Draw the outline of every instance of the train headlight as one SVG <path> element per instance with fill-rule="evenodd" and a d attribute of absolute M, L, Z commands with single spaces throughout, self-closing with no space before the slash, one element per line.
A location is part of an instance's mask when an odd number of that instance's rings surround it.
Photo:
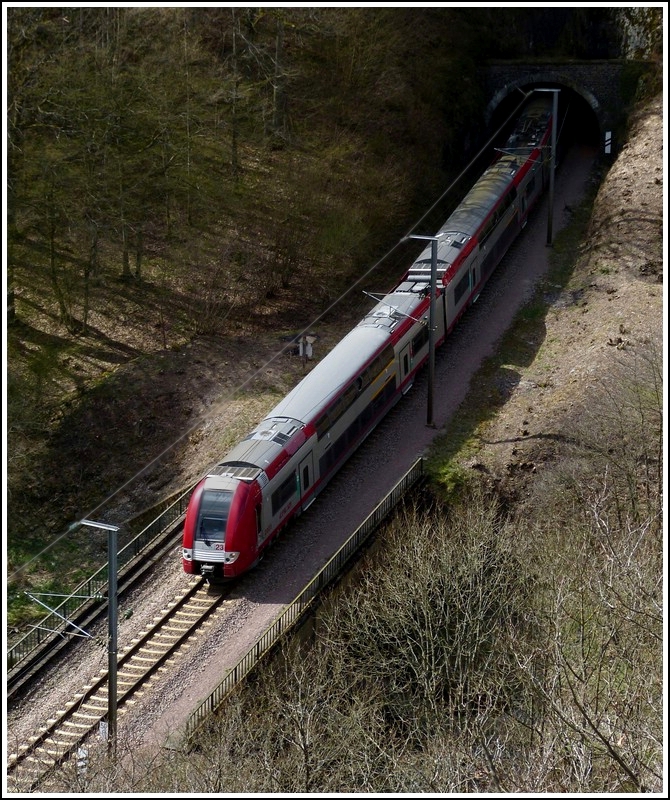
<path fill-rule="evenodd" d="M 228 551 L 224 553 L 224 560 L 223 558 L 225 564 L 233 564 L 238 558 L 241 553 L 233 551 Z"/>
<path fill-rule="evenodd" d="M 192 561 L 193 559 L 193 550 L 188 548 L 183 548 L 182 551 L 182 556 L 183 560 L 188 561 Z"/>

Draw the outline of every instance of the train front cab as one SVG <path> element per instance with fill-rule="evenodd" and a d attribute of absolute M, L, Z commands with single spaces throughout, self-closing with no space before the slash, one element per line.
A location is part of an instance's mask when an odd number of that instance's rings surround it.
<path fill-rule="evenodd" d="M 261 497 L 257 481 L 248 482 L 226 476 L 210 476 L 198 484 L 191 497 L 187 510 L 183 534 L 182 565 L 186 573 L 202 575 L 213 583 L 236 577 L 250 568 L 257 559 L 257 538 Z"/>

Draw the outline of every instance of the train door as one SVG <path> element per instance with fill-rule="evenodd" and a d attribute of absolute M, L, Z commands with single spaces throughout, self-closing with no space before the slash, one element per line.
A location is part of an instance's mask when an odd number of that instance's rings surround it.
<path fill-rule="evenodd" d="M 523 229 L 526 225 L 528 220 L 527 215 L 527 200 L 526 191 L 524 191 L 520 202 L 520 207 L 521 212 L 520 214 L 521 222 L 521 226 Z"/>
<path fill-rule="evenodd" d="M 401 384 L 405 381 L 411 370 L 411 359 L 410 344 L 407 344 L 400 353 L 399 360 L 400 380 Z"/>
<path fill-rule="evenodd" d="M 316 497 L 313 493 L 307 502 L 304 500 L 309 493 L 314 481 L 313 462 L 313 455 L 311 452 L 300 462 L 299 473 L 299 478 L 300 494 L 303 510 L 307 508 Z"/>
<path fill-rule="evenodd" d="M 470 268 L 470 290 L 472 294 L 472 303 L 476 302 L 479 296 L 479 292 L 474 293 L 478 283 L 477 270 L 477 261 L 474 261 Z"/>
<path fill-rule="evenodd" d="M 443 341 L 447 331 L 447 292 L 444 287 L 438 286 L 436 291 L 435 314 L 434 329 L 436 346 L 440 346 Z"/>

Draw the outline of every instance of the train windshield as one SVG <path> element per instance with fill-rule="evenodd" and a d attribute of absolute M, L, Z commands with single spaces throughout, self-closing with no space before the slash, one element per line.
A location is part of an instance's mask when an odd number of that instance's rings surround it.
<path fill-rule="evenodd" d="M 213 542 L 224 542 L 225 533 L 233 492 L 229 491 L 223 491 L 205 490 L 202 495 L 199 515 L 195 538 L 209 544 Z"/>

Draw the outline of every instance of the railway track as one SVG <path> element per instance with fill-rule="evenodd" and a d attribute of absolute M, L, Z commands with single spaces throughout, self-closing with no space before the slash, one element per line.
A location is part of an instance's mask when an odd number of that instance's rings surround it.
<path fill-rule="evenodd" d="M 14 667 L 8 671 L 6 686 L 6 699 L 10 704 L 20 702 L 22 695 L 30 689 L 35 680 L 49 668 L 73 643 L 73 638 L 65 634 L 68 625 L 61 623 L 61 634 L 56 630 Z M 149 574 L 156 564 L 165 560 L 174 549 L 180 544 L 183 519 L 179 518 L 176 522 L 170 525 L 133 559 L 119 571 L 118 582 L 119 599 L 129 592 Z M 103 602 L 93 599 L 83 602 L 79 610 L 68 616 L 68 621 L 84 629 L 88 629 L 98 620 L 105 616 L 107 609 L 106 597 Z"/>
<path fill-rule="evenodd" d="M 119 715 L 125 714 L 133 702 L 133 698 L 169 658 L 191 639 L 204 622 L 226 601 L 229 591 L 211 587 L 202 579 L 198 579 L 184 590 L 151 626 L 147 632 L 133 641 L 117 659 L 117 707 Z M 34 791 L 47 779 L 49 774 L 75 754 L 85 741 L 99 730 L 107 715 L 108 703 L 108 677 L 106 669 L 94 682 L 83 687 L 54 718 L 48 720 L 40 730 L 8 757 L 7 786 L 10 791 L 25 793 Z"/>

